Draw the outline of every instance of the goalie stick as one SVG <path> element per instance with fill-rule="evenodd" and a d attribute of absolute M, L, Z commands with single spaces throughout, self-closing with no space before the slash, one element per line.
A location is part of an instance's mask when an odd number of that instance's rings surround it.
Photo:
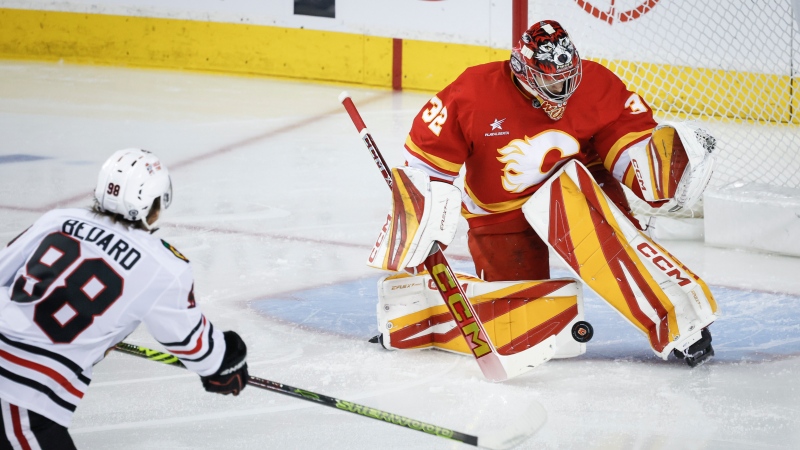
<path fill-rule="evenodd" d="M 462 335 L 477 361 L 484 376 L 491 381 L 503 381 L 509 378 L 495 347 L 488 336 L 474 308 L 460 284 L 456 282 L 456 278 L 438 242 L 435 242 L 428 256 L 424 262 L 424 266 L 434 279 L 441 295 Z M 376 144 L 348 93 L 343 91 L 338 98 L 347 112 L 379 169 L 390 189 L 393 183 L 389 169 Z"/>
<path fill-rule="evenodd" d="M 415 430 L 478 447 L 493 449 L 506 449 L 518 444 L 530 436 L 524 434 L 515 436 L 508 439 L 486 438 L 460 432 L 363 405 L 257 377 L 249 376 L 247 380 L 247 385 L 276 392 L 322 405 Z M 171 354 L 124 342 L 120 342 L 113 348 L 119 352 L 178 367 L 185 368 L 179 359 Z"/>

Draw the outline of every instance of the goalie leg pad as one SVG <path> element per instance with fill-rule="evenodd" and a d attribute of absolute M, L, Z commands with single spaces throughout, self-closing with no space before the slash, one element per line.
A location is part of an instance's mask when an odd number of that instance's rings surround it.
<path fill-rule="evenodd" d="M 578 341 L 571 336 L 576 323 L 584 320 L 581 285 L 572 279 L 516 282 L 487 282 L 468 275 L 457 274 L 457 279 L 473 305 L 499 355 L 513 357 L 528 352 L 533 361 L 524 356 L 518 358 L 529 365 L 539 364 L 553 357 L 562 358 L 577 356 L 585 352 L 585 343 Z M 384 347 L 388 349 L 417 349 L 434 348 L 468 355 L 472 354 L 455 323 L 441 299 L 430 275 L 426 273 L 415 276 L 403 273 L 384 277 L 379 282 L 378 325 Z"/>
<path fill-rule="evenodd" d="M 699 339 L 701 331 L 716 319 L 717 306 L 706 284 L 675 258 L 637 229 L 617 207 L 608 199 L 583 165 L 576 161 L 570 161 L 550 178 L 521 209 L 531 226 L 566 263 L 573 272 L 631 323 L 647 336 L 655 353 L 665 360 L 673 349 L 683 350 Z"/>
<path fill-rule="evenodd" d="M 426 259 L 436 241 L 448 246 L 456 235 L 461 204 L 459 188 L 443 182 L 432 182 L 427 174 L 421 170 L 408 167 L 398 167 L 391 170 L 393 183 L 392 188 L 393 207 L 368 258 L 368 265 L 380 269 L 397 271 L 418 266 Z"/>

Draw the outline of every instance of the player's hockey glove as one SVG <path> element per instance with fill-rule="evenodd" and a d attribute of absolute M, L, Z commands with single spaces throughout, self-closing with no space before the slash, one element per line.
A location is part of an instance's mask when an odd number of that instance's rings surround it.
<path fill-rule="evenodd" d="M 226 349 L 220 368 L 215 374 L 201 378 L 202 384 L 206 391 L 225 395 L 232 394 L 236 396 L 243 390 L 247 382 L 249 376 L 246 361 L 246 345 L 239 335 L 233 331 L 225 331 L 224 334 Z"/>

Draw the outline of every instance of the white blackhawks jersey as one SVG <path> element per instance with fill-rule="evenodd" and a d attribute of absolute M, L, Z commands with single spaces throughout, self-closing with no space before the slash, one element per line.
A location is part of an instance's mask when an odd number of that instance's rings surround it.
<path fill-rule="evenodd" d="M 214 328 L 195 305 L 191 268 L 188 260 L 169 244 L 144 231 L 113 223 L 110 219 L 82 209 L 62 209 L 48 212 L 0 252 L 0 397 L 12 404 L 34 411 L 66 427 L 71 423 L 72 415 L 90 383 L 93 365 L 103 359 L 105 351 L 129 335 L 141 321 L 145 323 L 153 337 L 190 369 L 203 376 L 211 375 L 218 370 L 226 349 L 222 331 Z"/>

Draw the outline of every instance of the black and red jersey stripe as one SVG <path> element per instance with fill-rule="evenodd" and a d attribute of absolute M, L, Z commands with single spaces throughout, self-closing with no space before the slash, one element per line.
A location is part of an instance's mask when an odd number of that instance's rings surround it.
<path fill-rule="evenodd" d="M 198 323 L 183 341 L 171 343 L 161 343 L 169 352 L 184 361 L 197 362 L 204 360 L 213 352 L 214 346 L 213 332 L 214 332 L 213 324 L 209 323 L 203 315 Z M 194 341 L 193 347 L 185 350 L 175 350 L 174 347 L 187 347 L 192 341 Z M 205 352 L 200 356 L 195 358 L 191 357 L 202 351 L 205 346 Z M 204 336 L 207 335 L 207 345 L 204 345 Z"/>

